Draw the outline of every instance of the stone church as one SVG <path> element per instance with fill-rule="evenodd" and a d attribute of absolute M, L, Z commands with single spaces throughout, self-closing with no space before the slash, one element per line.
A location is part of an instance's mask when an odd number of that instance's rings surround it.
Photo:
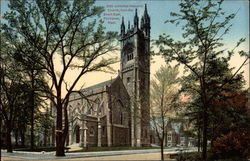
<path fill-rule="evenodd" d="M 146 146 L 150 144 L 149 103 L 150 73 L 150 18 L 147 11 L 147 7 L 145 4 L 145 9 L 140 21 L 136 9 L 134 17 L 134 23 L 130 27 L 130 21 L 126 30 L 123 18 L 121 25 L 121 36 L 120 40 L 121 46 L 121 51 L 120 70 L 118 76 L 114 79 L 109 80 L 81 90 L 70 95 L 70 100 L 68 108 L 69 115 L 69 134 L 67 140 L 67 144 L 87 147 L 88 146 Z"/>

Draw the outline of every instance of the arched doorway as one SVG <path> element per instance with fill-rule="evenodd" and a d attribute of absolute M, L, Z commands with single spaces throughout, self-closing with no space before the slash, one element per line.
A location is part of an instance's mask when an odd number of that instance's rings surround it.
<path fill-rule="evenodd" d="M 75 143 L 80 143 L 80 128 L 77 124 L 75 127 Z"/>

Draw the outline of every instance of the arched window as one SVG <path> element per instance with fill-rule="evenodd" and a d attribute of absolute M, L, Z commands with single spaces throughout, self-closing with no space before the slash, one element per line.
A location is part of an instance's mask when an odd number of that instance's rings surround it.
<path fill-rule="evenodd" d="M 89 135 L 92 136 L 94 135 L 94 127 L 92 125 L 89 129 Z"/>
<path fill-rule="evenodd" d="M 78 143 L 80 142 L 80 127 L 77 125 L 75 128 L 75 142 Z"/>
<path fill-rule="evenodd" d="M 100 115 L 104 115 L 104 107 L 103 103 L 102 103 L 99 108 Z"/>
<path fill-rule="evenodd" d="M 87 114 L 90 115 L 94 114 L 93 113 L 93 108 L 91 104 L 88 104 L 87 107 L 88 111 L 87 109 Z"/>
<path fill-rule="evenodd" d="M 77 106 L 77 110 L 80 115 L 82 113 L 81 106 L 81 105 L 78 101 Z"/>
<path fill-rule="evenodd" d="M 131 79 L 130 77 L 127 77 L 127 83 L 130 83 Z"/>
<path fill-rule="evenodd" d="M 120 114 L 120 123 L 122 126 L 123 122 L 123 116 L 124 118 L 122 111 Z"/>
<path fill-rule="evenodd" d="M 72 118 L 76 116 L 76 109 L 73 109 L 71 113 Z"/>
<path fill-rule="evenodd" d="M 167 135 L 167 140 L 170 141 L 172 141 L 172 135 L 170 134 Z"/>
<path fill-rule="evenodd" d="M 105 127 L 103 125 L 102 130 L 102 136 L 105 137 Z"/>
<path fill-rule="evenodd" d="M 71 120 L 72 114 L 72 107 L 73 106 L 69 105 L 68 112 L 69 115 L 68 115 Z"/>
<path fill-rule="evenodd" d="M 126 44 L 123 51 L 124 55 L 124 58 L 123 59 L 127 61 L 129 61 L 133 59 L 134 58 L 133 51 L 134 49 L 132 48 L 134 48 L 132 44 L 131 43 L 127 43 L 129 44 Z"/>
<path fill-rule="evenodd" d="M 124 108 L 123 104 L 121 100 L 118 100 L 117 103 L 117 108 L 119 109 L 119 113 L 117 113 L 118 116 L 117 123 L 123 125 L 124 123 Z"/>
<path fill-rule="evenodd" d="M 129 61 L 133 59 L 133 53 L 131 52 L 132 53 L 128 53 L 127 56 L 127 61 Z"/>
<path fill-rule="evenodd" d="M 94 102 L 97 104 L 100 104 L 100 101 L 98 97 Z"/>
<path fill-rule="evenodd" d="M 95 102 L 95 103 L 94 107 L 95 105 L 94 114 L 96 115 L 100 115 L 100 111 L 101 113 L 100 108 L 100 102 L 99 98 L 96 98 L 94 102 Z"/>

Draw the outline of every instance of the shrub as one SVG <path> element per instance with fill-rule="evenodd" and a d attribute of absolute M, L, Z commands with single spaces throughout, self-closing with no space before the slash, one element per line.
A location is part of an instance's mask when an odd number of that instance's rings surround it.
<path fill-rule="evenodd" d="M 213 147 L 212 146 L 211 150 L 214 154 L 216 158 L 220 159 L 221 158 L 243 158 L 248 158 L 250 155 L 250 137 L 249 132 L 239 131 L 235 131 L 237 132 L 231 132 L 216 139 L 215 139 Z"/>
<path fill-rule="evenodd" d="M 178 153 L 178 155 L 176 159 L 176 161 L 201 161 L 202 160 L 200 154 L 197 152 L 190 152 L 192 153 L 188 152 L 184 152 L 182 153 Z"/>

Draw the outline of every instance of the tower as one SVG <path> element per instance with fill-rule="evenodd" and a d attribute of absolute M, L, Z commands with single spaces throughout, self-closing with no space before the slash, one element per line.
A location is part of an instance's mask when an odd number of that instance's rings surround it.
<path fill-rule="evenodd" d="M 143 16 L 142 15 L 140 26 L 139 24 L 139 20 L 136 8 L 135 13 L 133 26 L 130 27 L 130 22 L 128 22 L 128 29 L 125 28 L 124 18 L 122 18 L 121 29 L 121 56 L 120 71 L 120 75 L 127 90 L 130 96 L 131 100 L 131 145 L 134 146 L 149 145 L 149 115 L 149 99 L 150 77 L 150 18 L 147 9 L 147 5 L 146 4 Z"/>

